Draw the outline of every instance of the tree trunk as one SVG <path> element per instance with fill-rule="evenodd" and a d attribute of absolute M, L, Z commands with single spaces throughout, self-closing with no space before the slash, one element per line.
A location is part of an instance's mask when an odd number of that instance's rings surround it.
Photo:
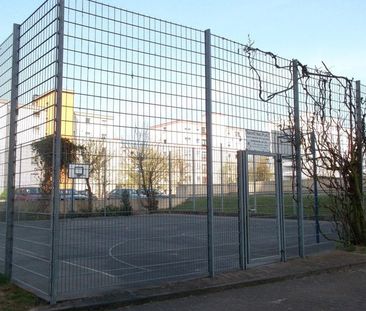
<path fill-rule="evenodd" d="M 89 177 L 88 179 L 87 177 L 86 182 L 88 193 L 88 212 L 92 212 L 93 208 L 93 201 L 91 187 Z"/>

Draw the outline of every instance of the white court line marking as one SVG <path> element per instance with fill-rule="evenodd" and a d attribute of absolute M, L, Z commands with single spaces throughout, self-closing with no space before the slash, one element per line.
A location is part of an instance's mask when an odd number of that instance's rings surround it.
<path fill-rule="evenodd" d="M 138 266 L 131 264 L 128 263 L 116 257 L 112 254 L 113 249 L 127 242 L 128 241 L 125 241 L 118 243 L 109 248 L 109 255 L 112 259 L 116 260 L 116 261 L 126 265 L 140 270 L 147 271 L 147 272 L 151 271 L 151 270 Z"/>
<path fill-rule="evenodd" d="M 69 264 L 69 265 L 77 267 L 83 269 L 95 272 L 96 273 L 97 273 L 113 278 L 117 277 L 116 276 L 102 271 L 91 268 L 81 265 L 73 263 L 68 261 L 63 260 L 60 262 L 66 263 L 64 264 Z"/>

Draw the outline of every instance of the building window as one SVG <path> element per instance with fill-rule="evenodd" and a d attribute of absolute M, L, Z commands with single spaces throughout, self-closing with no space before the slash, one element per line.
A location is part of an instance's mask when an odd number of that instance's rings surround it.
<path fill-rule="evenodd" d="M 90 123 L 90 118 L 87 117 L 85 120 L 86 123 Z"/>
<path fill-rule="evenodd" d="M 165 140 L 164 138 L 163 143 L 166 144 L 167 142 L 166 138 Z"/>
<path fill-rule="evenodd" d="M 205 127 L 201 127 L 201 134 L 206 134 L 206 128 Z"/>
<path fill-rule="evenodd" d="M 202 160 L 206 160 L 207 156 L 206 151 L 202 151 Z"/>
<path fill-rule="evenodd" d="M 39 126 L 37 126 L 33 128 L 33 131 L 35 136 L 39 136 L 40 132 L 40 130 Z"/>
<path fill-rule="evenodd" d="M 202 141 L 202 146 L 206 146 L 206 140 L 204 138 Z"/>

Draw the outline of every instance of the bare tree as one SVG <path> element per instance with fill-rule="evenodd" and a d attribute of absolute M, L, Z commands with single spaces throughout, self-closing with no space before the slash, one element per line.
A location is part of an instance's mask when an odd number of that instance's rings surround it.
<path fill-rule="evenodd" d="M 256 162 L 255 167 L 253 163 L 250 164 L 253 164 L 248 167 L 249 172 L 249 176 L 255 177 L 256 182 L 257 181 L 269 181 L 274 174 L 274 173 L 271 169 L 268 158 L 266 157 L 259 157 L 259 161 L 256 161 L 256 158 L 255 160 Z"/>
<path fill-rule="evenodd" d="M 175 181 L 178 184 L 176 185 L 181 185 L 185 183 L 188 179 L 188 175 L 190 168 L 190 164 L 181 156 L 180 152 L 176 152 L 178 153 L 174 153 L 173 158 L 173 163 L 174 171 L 178 174 Z"/>
<path fill-rule="evenodd" d="M 237 163 L 228 161 L 224 163 L 222 169 L 223 178 L 223 183 L 226 184 L 232 184 L 236 183 L 237 175 Z"/>
<path fill-rule="evenodd" d="M 136 186 L 145 194 L 147 203 L 146 208 L 150 211 L 156 210 L 158 207 L 158 201 L 156 198 L 157 192 L 155 191 L 161 189 L 163 185 L 167 183 L 168 175 L 168 157 L 155 146 L 149 145 L 148 140 L 149 142 L 148 132 L 143 130 L 136 131 L 136 136 L 135 143 L 126 146 L 127 154 L 126 162 L 127 160 L 127 168 L 128 184 Z"/>
<path fill-rule="evenodd" d="M 299 75 L 298 80 L 301 93 L 302 111 L 300 118 L 301 126 L 302 171 L 305 176 L 313 178 L 330 200 L 324 207 L 330 211 L 340 241 L 345 244 L 359 244 L 366 245 L 366 224 L 365 211 L 363 206 L 362 175 L 361 164 L 366 152 L 365 115 L 362 111 L 364 104 L 363 98 L 357 98 L 354 88 L 354 82 L 346 77 L 334 75 L 323 62 L 324 69 L 311 69 L 297 61 L 296 62 Z M 283 64 L 275 54 L 252 47 L 252 41 L 242 50 L 259 85 L 258 97 L 264 102 L 269 102 L 280 96 L 286 100 L 288 108 L 288 119 L 279 124 L 280 131 L 294 144 L 294 111 L 293 106 L 290 102 L 288 92 L 294 89 L 293 79 L 289 79 L 289 84 L 275 91 L 266 90 L 265 76 L 257 67 L 256 55 L 260 54 L 270 59 L 274 67 L 283 72 L 287 71 L 287 76 L 292 78 L 293 61 Z M 318 172 L 314 174 L 314 162 Z"/>
<path fill-rule="evenodd" d="M 108 180 L 107 167 L 110 157 L 107 153 L 106 144 L 104 141 L 90 141 L 81 147 L 81 157 L 84 163 L 89 164 L 89 176 L 86 180 L 86 184 L 88 193 L 88 208 L 90 212 L 92 210 L 93 194 L 91 185 L 91 181 L 94 181 L 97 186 L 97 193 L 98 197 L 103 197 L 107 194 L 105 193 Z"/>

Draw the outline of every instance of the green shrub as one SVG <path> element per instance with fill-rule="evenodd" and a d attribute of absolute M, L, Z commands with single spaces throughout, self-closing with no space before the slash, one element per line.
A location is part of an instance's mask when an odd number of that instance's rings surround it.
<path fill-rule="evenodd" d="M 6 200 L 7 196 L 7 192 L 5 189 L 4 191 L 0 193 L 0 200 Z"/>
<path fill-rule="evenodd" d="M 114 204 L 108 204 L 110 205 L 106 205 L 105 210 L 102 210 L 103 212 L 105 211 L 107 217 L 108 216 L 119 216 L 123 215 L 123 211 L 122 211 L 120 206 L 112 205 Z"/>

